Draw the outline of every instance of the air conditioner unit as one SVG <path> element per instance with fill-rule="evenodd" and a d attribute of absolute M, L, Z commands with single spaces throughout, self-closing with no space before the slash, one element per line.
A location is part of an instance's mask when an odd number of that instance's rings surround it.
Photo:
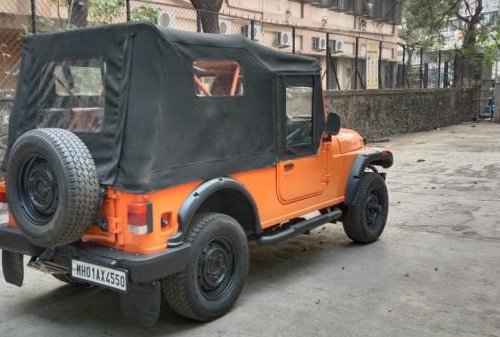
<path fill-rule="evenodd" d="M 312 42 L 313 40 L 313 49 L 319 51 L 326 50 L 326 38 L 320 37 L 313 37 Z"/>
<path fill-rule="evenodd" d="M 336 41 L 335 51 L 338 53 L 344 52 L 343 51 L 343 42 L 339 40 Z"/>
<path fill-rule="evenodd" d="M 257 41 L 261 39 L 262 33 L 262 27 L 263 26 L 254 24 L 253 29 L 253 40 Z M 246 37 L 250 39 L 252 38 L 251 33 L 252 24 L 248 24 L 243 26 L 242 27 L 242 34 Z"/>
<path fill-rule="evenodd" d="M 275 45 L 280 48 L 285 48 L 290 46 L 292 42 L 292 34 L 288 32 L 278 32 L 276 35 L 275 41 Z"/>
<path fill-rule="evenodd" d="M 232 32 L 232 22 L 230 21 L 224 20 L 220 20 L 219 25 L 220 34 L 223 35 L 231 34 Z"/>
<path fill-rule="evenodd" d="M 157 24 L 162 27 L 167 28 L 171 28 L 175 27 L 176 19 L 176 17 L 174 13 L 170 12 L 160 12 L 158 15 L 157 20 Z"/>

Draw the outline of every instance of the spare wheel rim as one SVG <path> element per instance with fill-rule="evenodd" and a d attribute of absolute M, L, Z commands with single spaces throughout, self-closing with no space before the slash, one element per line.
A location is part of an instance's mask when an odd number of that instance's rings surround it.
<path fill-rule="evenodd" d="M 17 177 L 18 188 L 20 195 L 21 207 L 26 215 L 35 224 L 39 226 L 45 225 L 53 216 L 56 212 L 59 200 L 59 194 L 56 176 L 47 159 L 42 155 L 37 153 L 29 157 L 21 166 L 20 173 Z"/>

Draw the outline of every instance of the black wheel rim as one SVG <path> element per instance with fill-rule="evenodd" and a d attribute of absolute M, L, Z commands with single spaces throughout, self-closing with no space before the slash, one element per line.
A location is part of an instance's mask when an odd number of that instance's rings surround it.
<path fill-rule="evenodd" d="M 367 226 L 371 229 L 377 229 L 381 219 L 383 212 L 383 206 L 381 198 L 379 194 L 376 190 L 371 190 L 368 194 L 367 198 L 366 209 L 366 220 Z"/>
<path fill-rule="evenodd" d="M 55 213 L 57 209 L 59 197 L 58 187 L 55 175 L 47 160 L 42 155 L 33 155 L 21 165 L 20 174 L 17 175 L 17 183 L 20 194 L 20 198 L 21 206 L 25 213 L 32 221 L 35 225 L 44 225 L 50 220 Z"/>
<path fill-rule="evenodd" d="M 235 251 L 232 243 L 226 238 L 219 237 L 212 240 L 205 246 L 198 260 L 197 273 L 197 281 L 199 289 L 205 298 L 212 301 L 216 301 L 221 299 L 226 296 L 233 284 L 235 272 Z"/>

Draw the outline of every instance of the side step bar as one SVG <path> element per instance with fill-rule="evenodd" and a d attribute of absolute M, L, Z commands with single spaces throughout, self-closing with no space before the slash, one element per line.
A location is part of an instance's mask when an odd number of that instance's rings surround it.
<path fill-rule="evenodd" d="M 276 244 L 291 238 L 297 235 L 302 234 L 314 228 L 333 221 L 339 220 L 342 216 L 342 211 L 337 208 L 328 213 L 320 215 L 303 221 L 296 223 L 285 229 L 272 234 L 265 234 L 258 238 L 256 242 L 260 245 L 267 245 Z"/>

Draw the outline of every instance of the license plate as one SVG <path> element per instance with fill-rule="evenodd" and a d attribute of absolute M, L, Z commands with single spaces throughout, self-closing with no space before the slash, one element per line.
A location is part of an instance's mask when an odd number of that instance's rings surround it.
<path fill-rule="evenodd" d="M 99 285 L 122 291 L 127 291 L 128 279 L 127 272 L 121 270 L 113 269 L 78 260 L 72 260 L 72 265 L 71 276 L 76 279 L 85 281 Z"/>

